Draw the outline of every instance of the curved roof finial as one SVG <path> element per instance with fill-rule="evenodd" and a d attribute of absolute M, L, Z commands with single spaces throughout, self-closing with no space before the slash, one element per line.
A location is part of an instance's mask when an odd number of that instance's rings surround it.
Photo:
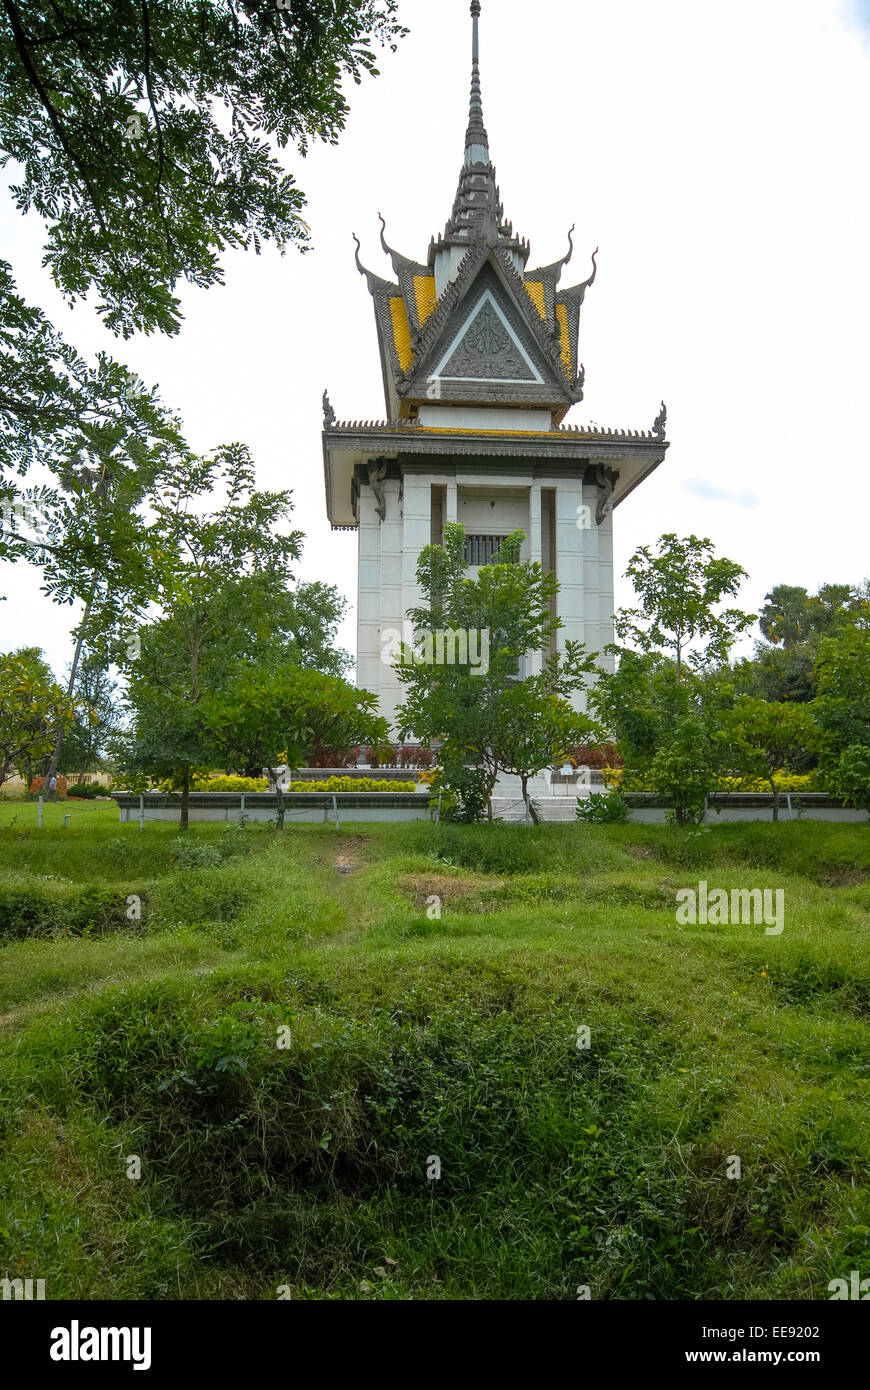
<path fill-rule="evenodd" d="M 360 274 L 366 276 L 368 273 L 361 263 L 360 253 L 361 251 L 361 244 L 359 239 L 354 232 L 352 235 L 356 245 L 355 259 L 357 268 Z"/>
<path fill-rule="evenodd" d="M 597 256 L 599 252 L 599 248 L 597 246 L 595 250 L 592 254 L 593 271 L 591 275 L 583 284 L 584 289 L 589 288 L 595 281 L 597 273 Z"/>
<path fill-rule="evenodd" d="M 383 251 L 388 255 L 392 257 L 393 253 L 387 243 L 385 237 L 386 223 L 382 213 L 378 212 L 378 216 L 381 224 L 380 238 Z"/>
<path fill-rule="evenodd" d="M 573 224 L 568 233 L 569 249 L 562 262 L 563 266 L 568 264 L 572 258 L 574 249 L 573 234 L 577 224 Z"/>

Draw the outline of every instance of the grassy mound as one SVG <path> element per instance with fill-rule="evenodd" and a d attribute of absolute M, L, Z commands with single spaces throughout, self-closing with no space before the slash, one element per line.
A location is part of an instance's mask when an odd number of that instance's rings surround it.
<path fill-rule="evenodd" d="M 0 922 L 13 921 L 0 952 L 0 1183 L 9 1195 L 0 1223 L 0 1269 L 46 1278 L 48 1297 L 271 1298 L 287 1283 L 295 1298 L 566 1299 L 588 1284 L 595 1299 L 826 1298 L 828 1281 L 870 1263 L 870 954 L 867 942 L 870 839 L 864 826 L 726 826 L 699 834 L 655 827 L 436 827 L 420 823 L 349 830 L 197 827 L 181 845 L 173 826 L 122 827 L 91 814 L 69 830 L 0 829 Z M 677 925 L 674 894 L 703 878 L 715 886 L 784 888 L 785 932 L 769 938 L 761 925 Z M 137 928 L 58 932 L 57 923 L 136 894 L 143 904 Z"/>

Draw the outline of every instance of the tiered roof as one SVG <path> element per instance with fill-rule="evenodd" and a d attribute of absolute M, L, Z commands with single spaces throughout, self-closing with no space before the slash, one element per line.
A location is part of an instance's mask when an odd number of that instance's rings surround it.
<path fill-rule="evenodd" d="M 382 278 L 362 265 L 357 238 L 357 267 L 365 277 L 374 303 L 389 418 L 413 417 L 417 405 L 431 399 L 476 404 L 501 403 L 551 407 L 557 422 L 583 396 L 584 370 L 579 359 L 580 308 L 597 272 L 594 252 L 590 277 L 571 288 L 559 289 L 560 278 L 573 253 L 573 227 L 566 255 L 554 263 L 528 272 L 529 243 L 517 237 L 505 217 L 483 116 L 480 75 L 478 26 L 481 5 L 474 0 L 471 94 L 463 162 L 452 212 L 442 235 L 430 243 L 426 264 L 409 259 L 388 245 L 385 222 L 381 216 L 381 243 L 392 264 L 394 280 Z M 473 330 L 463 353 L 463 328 Z M 443 350 L 453 345 L 460 356 L 445 356 Z M 498 359 L 494 367 L 486 352 Z"/>

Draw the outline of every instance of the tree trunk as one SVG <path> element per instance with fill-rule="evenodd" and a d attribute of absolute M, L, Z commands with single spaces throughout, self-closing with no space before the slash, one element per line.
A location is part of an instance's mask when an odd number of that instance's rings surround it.
<path fill-rule="evenodd" d="M 773 822 L 777 823 L 779 819 L 779 813 L 780 799 L 777 787 L 773 779 L 769 778 L 769 780 L 773 796 Z"/>
<path fill-rule="evenodd" d="M 86 628 L 91 609 L 92 599 L 88 599 L 78 631 L 78 635 L 67 688 L 67 695 L 71 698 L 74 691 L 77 672 L 83 648 Z M 56 774 L 65 736 L 65 731 L 62 727 L 58 729 L 54 747 L 46 774 L 46 783 Z"/>
<path fill-rule="evenodd" d="M 190 786 L 190 766 L 185 764 L 183 774 L 180 820 L 180 832 L 187 832 L 189 827 L 189 808 Z"/>
<path fill-rule="evenodd" d="M 527 813 L 534 825 L 540 824 L 540 819 L 529 796 L 527 787 L 528 779 L 527 775 L 521 775 L 522 796 L 526 807 Z"/>

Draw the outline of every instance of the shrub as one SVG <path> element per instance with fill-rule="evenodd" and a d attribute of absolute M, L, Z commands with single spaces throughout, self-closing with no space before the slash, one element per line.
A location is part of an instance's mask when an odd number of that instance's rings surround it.
<path fill-rule="evenodd" d="M 313 751 L 308 760 L 308 766 L 315 768 L 348 768 L 357 766 L 361 751 L 358 746 L 351 749 L 323 746 L 318 746 Z"/>
<path fill-rule="evenodd" d="M 292 792 L 327 792 L 331 793 L 348 792 L 414 792 L 417 785 L 413 782 L 395 781 L 369 778 L 333 777 L 325 781 L 315 781 L 297 782 L 292 784 Z"/>
<path fill-rule="evenodd" d="M 623 761 L 612 742 L 598 746 L 580 745 L 569 749 L 565 759 L 575 767 L 588 767 L 599 770 L 606 768 L 617 768 L 623 766 Z"/>
<path fill-rule="evenodd" d="M 197 792 L 225 792 L 256 793 L 268 791 L 269 786 L 268 778 L 252 778 L 228 776 L 218 776 L 209 778 L 194 778 L 193 785 L 193 790 Z"/>
<path fill-rule="evenodd" d="M 403 768 L 415 768 L 427 769 L 432 767 L 434 756 L 430 749 L 412 745 L 402 747 L 399 753 L 398 760 L 399 766 Z"/>
<path fill-rule="evenodd" d="M 71 798 L 84 799 L 91 800 L 106 794 L 107 789 L 98 784 L 74 783 L 68 787 L 67 796 Z"/>
<path fill-rule="evenodd" d="M 247 852 L 250 847 L 249 837 L 244 827 L 237 825 L 228 825 L 219 839 L 207 841 L 181 835 L 173 842 L 170 848 L 171 857 L 178 867 L 194 869 L 215 867 L 236 856 Z"/>
<path fill-rule="evenodd" d="M 842 754 L 838 766 L 834 769 L 833 778 L 835 793 L 858 808 L 870 810 L 870 746 L 856 744 L 848 747 Z"/>
<path fill-rule="evenodd" d="M 58 798 L 66 798 L 68 786 L 67 780 L 63 775 L 57 774 L 57 786 L 56 790 Z M 40 776 L 33 779 L 29 789 L 32 794 L 39 794 L 44 788 L 45 778 Z"/>
<path fill-rule="evenodd" d="M 621 824 L 627 821 L 629 808 L 627 803 L 616 791 L 607 794 L 593 793 L 587 798 L 578 798 L 577 819 L 586 823 L 603 824 Z"/>
<path fill-rule="evenodd" d="M 365 759 L 371 768 L 385 767 L 394 768 L 398 765 L 399 753 L 399 748 L 382 748 L 379 752 L 370 746 L 365 751 Z"/>
<path fill-rule="evenodd" d="M 0 941 L 47 938 L 59 935 L 79 936 L 127 928 L 131 925 L 126 916 L 126 896 L 120 892 L 91 887 L 72 894 L 52 894 L 36 888 L 0 889 Z"/>

